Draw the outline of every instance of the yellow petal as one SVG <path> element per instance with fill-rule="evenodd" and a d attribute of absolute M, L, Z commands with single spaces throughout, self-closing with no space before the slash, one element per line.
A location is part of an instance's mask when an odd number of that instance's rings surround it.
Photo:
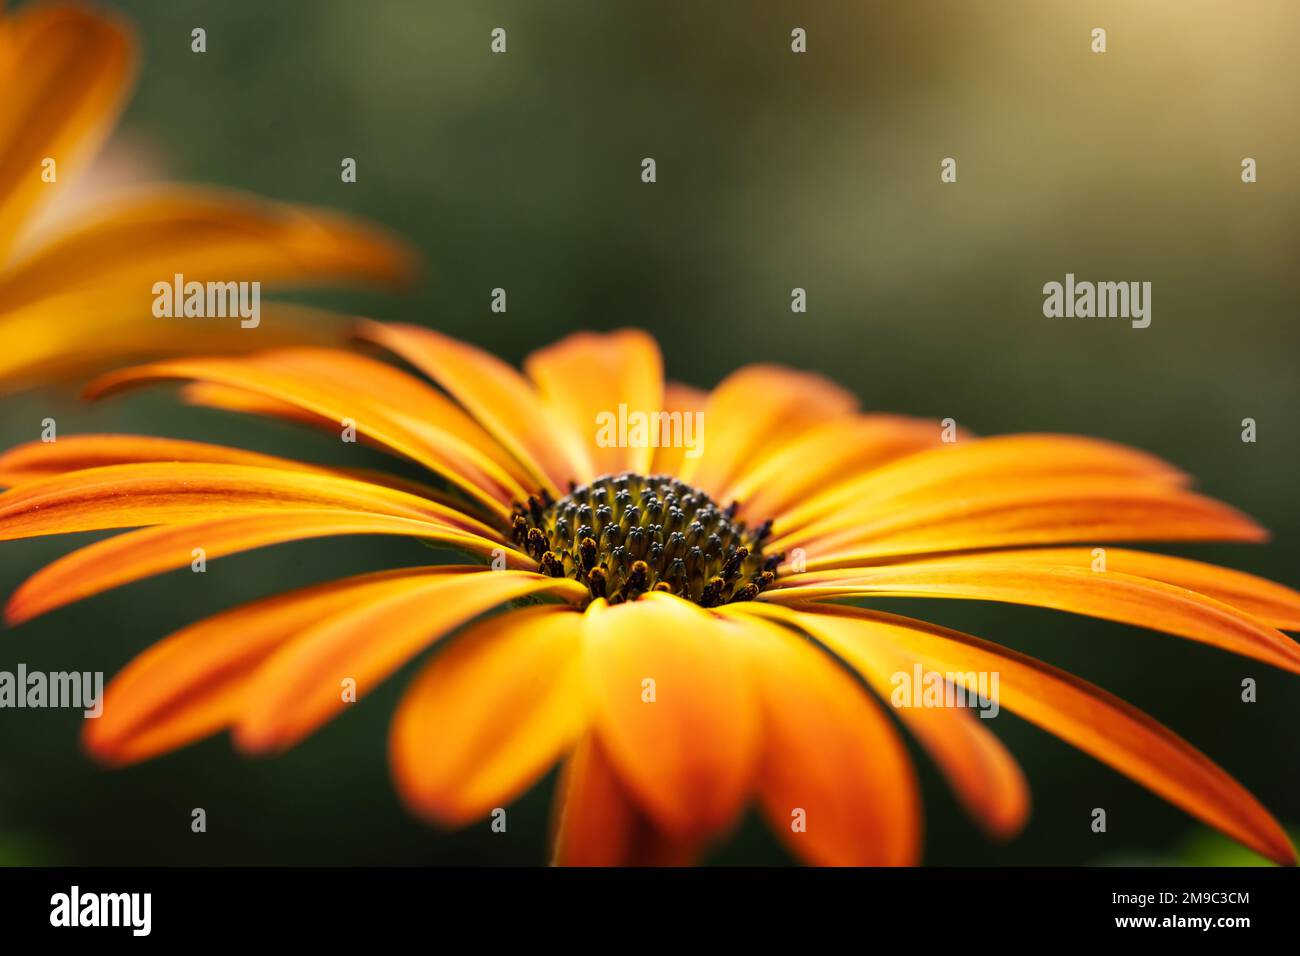
<path fill-rule="evenodd" d="M 464 825 L 512 801 L 533 784 L 579 737 L 586 723 L 585 689 L 580 674 L 581 615 L 573 609 L 543 606 L 505 613 L 472 626 L 426 666 L 405 695 L 395 715 L 390 736 L 390 760 L 399 794 L 414 811 L 444 824 Z"/>

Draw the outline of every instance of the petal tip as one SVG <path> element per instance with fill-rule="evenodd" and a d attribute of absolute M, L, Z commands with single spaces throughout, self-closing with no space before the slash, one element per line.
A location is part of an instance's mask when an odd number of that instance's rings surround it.
<path fill-rule="evenodd" d="M 31 607 L 27 602 L 22 601 L 21 588 L 13 594 L 3 608 L 3 620 L 6 627 L 15 628 L 39 615 L 40 611 Z"/>
<path fill-rule="evenodd" d="M 96 763 L 107 769 L 118 769 L 134 762 L 129 755 L 120 734 L 115 732 L 110 724 L 104 723 L 104 717 L 87 721 L 80 735 L 80 743 L 83 753 Z"/>

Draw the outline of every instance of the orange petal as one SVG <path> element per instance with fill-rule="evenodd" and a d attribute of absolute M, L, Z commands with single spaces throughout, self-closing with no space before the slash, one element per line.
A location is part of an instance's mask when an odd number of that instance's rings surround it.
<path fill-rule="evenodd" d="M 190 383 L 181 389 L 181 398 L 189 404 L 269 417 L 321 429 L 336 434 L 338 430 L 338 423 L 283 403 L 278 403 L 238 389 L 199 383 Z M 337 467 L 316 469 L 357 478 L 422 495 L 489 521 L 496 520 L 479 501 L 469 500 L 455 491 L 444 491 L 427 484 L 404 478 L 391 472 L 374 469 Z M 359 442 L 382 451 L 391 450 L 360 432 L 357 436 Z M 523 500 L 527 495 L 521 488 L 514 498 L 503 494 L 502 501 Z"/>
<path fill-rule="evenodd" d="M 894 712 L 931 755 L 966 809 L 992 836 L 1005 840 L 1021 830 L 1028 817 L 1030 805 L 1028 788 L 1018 762 L 976 716 L 956 708 L 897 708 Z M 893 674 L 910 672 L 912 662 L 883 643 L 861 643 L 855 665 L 880 698 L 890 702 L 894 691 Z M 755 616 L 797 627 L 795 616 L 785 608 L 773 608 L 754 601 L 729 605 L 725 611 L 738 617 Z"/>
<path fill-rule="evenodd" d="M 86 375 L 149 357 L 171 354 L 233 354 L 290 343 L 343 343 L 345 323 L 337 315 L 314 308 L 282 302 L 262 302 L 261 319 L 255 334 L 235 324 L 188 319 L 171 322 L 150 317 L 147 322 L 140 318 L 151 307 L 117 293 L 90 288 L 38 300 L 26 306 L 0 314 L 0 396 L 59 379 L 84 379 Z"/>
<path fill-rule="evenodd" d="M 844 607 L 823 607 L 796 615 L 800 626 L 853 666 L 862 668 L 863 646 L 874 642 L 888 643 L 929 670 L 953 674 L 956 682 L 967 687 L 970 674 L 998 673 L 1000 705 L 1099 759 L 1195 817 L 1277 863 L 1294 864 L 1296 855 L 1281 827 L 1253 796 L 1202 753 L 1142 712 L 1094 685 L 1025 655 L 955 631 L 898 616 Z"/>
<path fill-rule="evenodd" d="M 98 397 L 126 388 L 167 379 L 194 379 L 248 391 L 277 402 L 293 405 L 340 425 L 346 421 L 354 423 L 357 433 L 368 437 L 392 451 L 421 464 L 440 475 L 503 518 L 511 513 L 506 503 L 512 498 L 509 479 L 484 456 L 432 422 L 419 424 L 381 399 L 280 370 L 269 369 L 249 361 L 210 359 L 165 361 L 111 373 L 88 385 L 87 396 Z"/>
<path fill-rule="evenodd" d="M 847 476 L 859 477 L 888 462 L 941 443 L 942 428 L 938 422 L 879 414 L 849 416 L 816 425 L 746 469 L 722 495 L 724 501 L 741 501 L 740 515 L 753 523 L 779 518 L 792 508 L 845 481 Z"/>
<path fill-rule="evenodd" d="M 447 825 L 464 825 L 515 799 L 532 785 L 579 737 L 586 724 L 585 690 L 580 675 L 581 615 L 568 607 L 542 606 L 504 613 L 471 627 L 431 661 L 409 689 L 395 715 L 390 736 L 390 761 L 399 794 L 414 811 Z"/>
<path fill-rule="evenodd" d="M 179 461 L 251 465 L 291 470 L 329 471 L 306 463 L 231 447 L 185 440 L 122 434 L 87 434 L 62 437 L 53 442 L 35 441 L 20 445 L 0 454 L 0 485 L 10 486 L 35 479 L 51 477 L 73 471 L 116 464 Z"/>
<path fill-rule="evenodd" d="M 339 423 L 296 407 L 235 388 L 199 382 L 186 384 L 181 390 L 181 397 L 188 404 L 274 418 L 337 433 Z M 429 485 L 409 480 L 389 472 L 358 468 L 331 468 L 326 470 L 413 492 L 491 520 L 482 503 L 444 492 Z M 358 441 L 381 451 L 390 451 L 383 444 L 370 438 L 364 432 L 357 435 Z M 503 493 L 502 500 L 522 500 L 527 495 L 521 486 L 513 498 Z"/>
<path fill-rule="evenodd" d="M 888 502 L 957 499 L 1002 488 L 1025 487 L 1032 479 L 1059 478 L 1093 479 L 1112 478 L 1144 479 L 1159 484 L 1182 485 L 1188 480 L 1185 474 L 1155 456 L 1115 443 L 1073 435 L 1043 434 L 1020 434 L 962 440 L 898 460 L 873 472 L 831 485 L 782 518 L 779 531 L 787 533 L 831 515 L 844 515 L 858 521 Z"/>
<path fill-rule="evenodd" d="M 556 865 L 589 867 L 689 865 L 697 852 L 692 843 L 672 840 L 656 829 L 632 801 L 594 736 L 589 733 L 578 745 L 564 767 L 557 790 L 553 820 L 553 860 Z"/>
<path fill-rule="evenodd" d="M 8 486 L 88 468 L 119 464 L 178 461 L 238 464 L 302 471 L 352 478 L 414 494 L 451 507 L 459 513 L 473 513 L 478 509 L 474 503 L 452 498 L 440 490 L 390 473 L 358 468 L 334 468 L 227 446 L 177 439 L 133 435 L 88 434 L 61 437 L 57 442 L 30 442 L 0 454 L 0 486 Z"/>
<path fill-rule="evenodd" d="M 486 352 L 433 331 L 411 325 L 364 322 L 358 327 L 359 336 L 389 349 L 431 377 L 461 403 L 525 467 L 542 488 L 558 498 L 571 480 L 579 480 L 587 466 L 582 438 L 552 413 L 529 382 L 510 366 Z"/>
<path fill-rule="evenodd" d="M 1261 541 L 1268 533 L 1246 516 L 1224 504 L 1196 494 L 1143 481 L 1105 483 L 1048 479 L 969 496 L 947 497 L 885 506 L 869 519 L 846 514 L 783 537 L 769 545 L 774 550 L 804 547 L 809 570 L 873 563 L 887 557 L 1026 545 L 1137 540 Z"/>
<path fill-rule="evenodd" d="M 460 512 L 427 499 L 365 481 L 322 474 L 242 465 L 184 462 L 124 464 L 87 469 L 25 483 L 0 494 L 0 540 L 83 531 L 202 520 L 222 515 L 275 511 L 292 507 L 365 512 L 398 516 L 486 535 L 496 532 Z"/>
<path fill-rule="evenodd" d="M 650 416 L 665 411 L 661 356 L 655 339 L 640 330 L 626 329 L 606 334 L 576 333 L 529 355 L 523 366 L 543 397 L 580 440 L 589 465 L 587 471 L 576 478 L 582 483 L 598 476 L 631 471 L 649 475 L 654 452 L 649 434 L 641 447 L 599 446 L 597 442 L 599 416 L 608 415 L 618 418 L 620 406 Z"/>
<path fill-rule="evenodd" d="M 250 603 L 197 622 L 158 642 L 130 663 L 106 688 L 102 717 L 86 722 L 83 739 L 88 750 L 98 759 L 116 766 L 147 759 L 217 732 L 234 721 L 244 696 L 245 684 L 267 656 L 293 635 L 329 616 L 442 576 L 464 572 L 462 567 L 404 569 L 359 576 L 305 588 Z"/>
<path fill-rule="evenodd" d="M 705 837 L 731 824 L 750 790 L 759 740 L 757 707 L 737 635 L 705 610 L 675 597 L 653 592 L 636 601 L 611 607 L 602 600 L 593 603 L 586 613 L 585 656 L 597 734 L 619 776 L 650 817 L 669 835 L 680 838 Z"/>
<path fill-rule="evenodd" d="M 702 413 L 707 402 L 708 395 L 705 391 L 680 383 L 670 381 L 664 384 L 663 409 L 671 415 L 676 414 L 682 416 L 684 437 L 686 416 Z M 683 443 L 667 444 L 654 449 L 650 473 L 657 475 L 675 475 L 679 472 L 687 450 Z"/>
<path fill-rule="evenodd" d="M 166 186 L 139 190 L 84 218 L 78 227 L 41 246 L 7 269 L 0 285 L 0 310 L 11 310 L 56 295 L 84 289 L 135 297 L 143 323 L 155 327 L 159 320 L 150 314 L 156 282 L 169 282 L 179 273 L 185 282 L 258 281 L 264 286 L 313 284 L 361 280 L 394 284 L 409 281 L 415 270 L 413 253 L 379 230 L 335 213 L 275 203 L 239 193 L 194 187 Z"/>
<path fill-rule="evenodd" d="M 727 609 L 747 653 L 762 705 L 763 745 L 759 776 L 760 799 L 770 826 L 795 855 L 816 865 L 883 866 L 915 865 L 920 857 L 921 806 L 911 762 L 889 719 L 846 670 L 819 647 L 781 627 L 752 614 L 736 613 L 734 604 Z"/>
<path fill-rule="evenodd" d="M 987 600 L 1055 609 L 1167 632 L 1300 673 L 1300 644 L 1250 614 L 1193 590 L 1129 574 L 1110 566 L 1102 573 L 1090 569 L 1092 559 L 1079 550 L 1077 563 L 1065 564 L 1027 552 L 955 555 L 933 560 L 825 572 L 814 575 L 815 583 L 803 584 L 800 575 L 778 583 L 778 587 L 764 594 L 765 599 L 787 604 L 827 598 L 880 596 Z"/>
<path fill-rule="evenodd" d="M 0 111 L 0 259 L 5 254 L 35 205 L 72 176 L 93 154 L 113 125 L 130 84 L 134 61 L 133 41 L 120 21 L 78 6 L 49 4 L 29 7 L 5 20 L 3 27 L 4 59 L 0 61 L 0 86 L 4 91 L 4 107 Z M 41 181 L 42 161 L 47 157 L 55 159 L 59 178 L 55 185 Z"/>
<path fill-rule="evenodd" d="M 1107 547 L 1105 551 L 1106 570 L 1157 581 L 1199 593 L 1245 612 L 1276 628 L 1287 630 L 1300 630 L 1300 592 L 1275 582 L 1236 570 L 1194 560 L 1147 552 Z M 1091 567 L 1096 559 L 1092 548 L 1044 548 L 987 552 L 982 556 L 985 564 L 1004 563 L 1037 567 Z M 827 574 L 842 575 L 844 571 L 838 570 Z"/>
<path fill-rule="evenodd" d="M 680 478 L 709 494 L 720 494 L 742 473 L 747 464 L 768 450 L 792 439 L 821 422 L 848 414 L 858 407 L 855 397 L 821 376 L 770 365 L 751 365 L 730 374 L 710 394 L 704 413 L 704 438 L 700 455 L 682 459 Z"/>
<path fill-rule="evenodd" d="M 552 857 L 557 865 L 588 867 L 625 865 L 631 856 L 637 825 L 637 811 L 595 739 L 588 735 L 577 748 L 565 765 L 557 791 Z"/>
<path fill-rule="evenodd" d="M 339 349 L 323 348 L 295 348 L 261 352 L 252 358 L 260 367 L 284 371 L 305 381 L 351 392 L 360 391 L 369 396 L 382 399 L 392 412 L 402 418 L 407 426 L 417 430 L 435 428 L 450 435 L 509 476 L 511 491 L 522 492 L 533 487 L 527 471 L 477 422 L 452 401 L 421 379 L 384 362 Z"/>
<path fill-rule="evenodd" d="M 313 413 L 299 406 L 268 398 L 256 393 L 233 387 L 206 382 L 192 382 L 182 386 L 180 393 L 182 400 L 188 404 L 268 417 L 332 430 L 336 424 L 334 420 Z M 359 439 L 367 438 L 364 434 L 358 434 Z"/>
<path fill-rule="evenodd" d="M 237 745 L 246 752 L 263 753 L 288 749 L 344 708 L 344 681 L 351 680 L 357 696 L 361 698 L 422 649 L 469 620 L 505 602 L 532 594 L 548 592 L 576 600 L 585 595 L 587 589 L 573 580 L 546 577 L 531 572 L 481 569 L 434 581 L 349 610 L 305 630 L 264 662 L 251 682 L 234 734 Z"/>
<path fill-rule="evenodd" d="M 148 528 L 120 534 L 89 545 L 56 560 L 28 579 L 16 590 L 5 607 L 5 619 L 13 626 L 49 611 L 127 583 L 193 564 L 196 548 L 201 548 L 205 560 L 286 542 L 326 536 L 364 534 L 388 534 L 414 537 L 485 557 L 499 550 L 510 568 L 536 569 L 531 558 L 497 541 L 433 523 L 396 516 L 322 510 L 301 511 L 280 509 L 268 512 L 236 515 Z"/>

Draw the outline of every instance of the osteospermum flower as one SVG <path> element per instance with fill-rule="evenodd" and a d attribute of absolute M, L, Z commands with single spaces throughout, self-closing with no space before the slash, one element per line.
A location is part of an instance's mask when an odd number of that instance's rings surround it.
<path fill-rule="evenodd" d="M 189 562 L 292 540 L 347 534 L 405 535 L 463 550 L 487 564 L 404 568 L 338 580 L 262 599 L 181 629 L 135 659 L 107 690 L 103 717 L 86 725 L 89 751 L 110 764 L 132 764 L 228 728 L 241 751 L 269 754 L 290 747 L 347 708 L 339 687 L 351 680 L 363 695 L 414 656 L 447 639 L 409 688 L 393 721 L 389 748 L 396 787 L 414 812 L 444 825 L 466 825 L 517 797 L 560 761 L 554 856 L 561 863 L 688 862 L 755 802 L 793 853 L 815 864 L 910 864 L 919 860 L 921 823 L 916 779 L 893 718 L 926 749 L 965 807 L 993 835 L 1013 834 L 1028 815 L 1027 786 L 1014 759 L 969 708 L 889 706 L 894 675 L 924 668 L 966 686 L 997 672 L 1000 703 L 1274 861 L 1293 862 L 1293 848 L 1270 814 L 1225 772 L 1167 728 L 1097 687 L 1008 648 L 922 621 L 836 602 L 878 596 L 964 598 L 1043 606 L 1160 630 L 1298 672 L 1300 651 L 1278 628 L 1300 628 L 1300 594 L 1256 577 L 1180 558 L 1109 547 L 1104 571 L 1094 570 L 1094 545 L 1133 539 L 1259 541 L 1265 532 L 1238 511 L 1189 491 L 1184 474 L 1145 453 L 1102 441 L 1059 435 L 1018 435 L 942 443 L 939 423 L 859 412 L 853 396 L 818 376 L 767 365 L 739 369 L 708 394 L 663 381 L 657 345 L 640 331 L 575 335 L 529 356 L 522 374 L 482 351 L 419 327 L 366 323 L 360 335 L 402 357 L 442 389 L 382 361 L 344 351 L 298 348 L 244 357 L 168 360 L 106 375 L 89 388 L 96 396 L 160 380 L 185 380 L 190 401 L 337 429 L 350 422 L 367 442 L 426 467 L 435 486 L 194 442 L 98 434 L 22 446 L 0 457 L 0 538 L 135 527 L 71 553 L 30 577 L 6 605 L 12 623 Z M 703 443 L 596 440 L 614 414 L 622 426 L 639 411 L 704 417 Z"/>
<path fill-rule="evenodd" d="M 141 358 L 183 352 L 247 351 L 289 341 L 320 341 L 338 333 L 322 312 L 281 304 L 264 304 L 256 335 L 235 321 L 200 319 L 159 320 L 152 315 L 152 286 L 181 274 L 186 282 L 259 282 L 268 287 L 344 281 L 400 283 L 413 273 L 413 256 L 380 230 L 338 215 L 274 203 L 227 191 L 173 185 L 112 189 L 104 200 L 87 195 L 85 168 L 114 125 L 131 84 L 135 59 L 131 31 L 117 19 L 71 4 L 34 5 L 8 15 L 0 2 L 0 393 Z"/>

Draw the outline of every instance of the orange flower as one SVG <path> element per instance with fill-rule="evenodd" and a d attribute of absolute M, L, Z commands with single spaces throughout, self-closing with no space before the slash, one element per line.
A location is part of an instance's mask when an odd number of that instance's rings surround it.
<path fill-rule="evenodd" d="M 107 689 L 103 718 L 86 724 L 89 751 L 113 765 L 143 760 L 227 728 L 246 753 L 283 751 L 341 712 L 344 681 L 365 694 L 412 657 L 459 630 L 413 682 L 391 725 L 391 764 L 399 793 L 416 813 L 447 826 L 466 825 L 519 796 L 559 760 L 565 764 L 556 806 L 555 859 L 564 863 L 686 862 L 722 834 L 752 800 L 799 858 L 821 864 L 911 864 L 919 860 L 921 821 L 914 771 L 888 712 L 900 675 L 941 673 L 965 689 L 996 673 L 999 705 L 1048 730 L 1273 861 L 1293 863 L 1293 849 L 1272 816 L 1221 768 L 1150 717 L 1085 681 L 1005 647 L 921 621 L 834 602 L 839 599 L 890 596 L 980 599 L 1047 607 L 1150 627 L 1300 673 L 1300 649 L 1277 628 L 1300 628 L 1300 594 L 1264 579 L 1188 560 L 1111 547 L 1098 570 L 1095 544 L 1139 539 L 1259 541 L 1265 532 L 1238 511 L 1187 490 L 1184 474 L 1145 453 L 1101 441 L 1053 434 L 942 441 L 938 423 L 856 411 L 855 399 L 823 378 L 774 366 L 743 367 L 707 394 L 663 381 L 658 346 L 641 331 L 575 335 L 528 357 L 525 376 L 480 350 L 419 327 L 367 323 L 360 332 L 430 376 L 444 391 L 379 360 L 341 351 L 297 347 L 248 357 L 170 360 L 109 374 L 90 387 L 93 396 L 159 380 L 185 380 L 191 401 L 338 429 L 348 419 L 367 442 L 426 467 L 443 491 L 394 478 L 186 441 L 100 434 L 25 445 L 0 456 L 0 538 L 134 527 L 53 562 L 22 585 L 6 606 L 12 624 L 119 585 L 190 564 L 195 547 L 211 558 L 280 542 L 343 534 L 402 534 L 457 548 L 492 565 L 414 567 L 339 580 L 253 602 L 180 630 L 137 658 Z M 969 708 L 897 706 L 895 717 L 922 743 L 971 815 L 994 836 L 1012 835 L 1028 816 L 1027 788 L 1016 761 Z M 636 432 L 636 413 L 702 414 L 708 440 L 678 448 Z M 596 440 L 613 415 L 635 441 Z"/>
<path fill-rule="evenodd" d="M 399 283 L 413 274 L 412 254 L 379 230 L 341 216 L 279 204 L 225 191 L 172 186 L 143 187 L 87 209 L 86 197 L 67 192 L 85 181 L 79 174 L 112 129 L 131 83 L 135 58 L 130 31 L 116 19 L 74 5 L 37 5 L 5 16 L 0 0 L 0 213 L 0 393 L 86 370 L 101 370 L 124 360 L 191 351 L 248 351 L 290 341 L 320 341 L 338 334 L 323 312 L 285 305 L 265 306 L 257 335 L 228 320 L 154 318 L 152 286 L 178 275 L 198 283 L 245 281 L 284 286 L 339 281 Z M 49 210 L 58 205 L 57 223 Z"/>

